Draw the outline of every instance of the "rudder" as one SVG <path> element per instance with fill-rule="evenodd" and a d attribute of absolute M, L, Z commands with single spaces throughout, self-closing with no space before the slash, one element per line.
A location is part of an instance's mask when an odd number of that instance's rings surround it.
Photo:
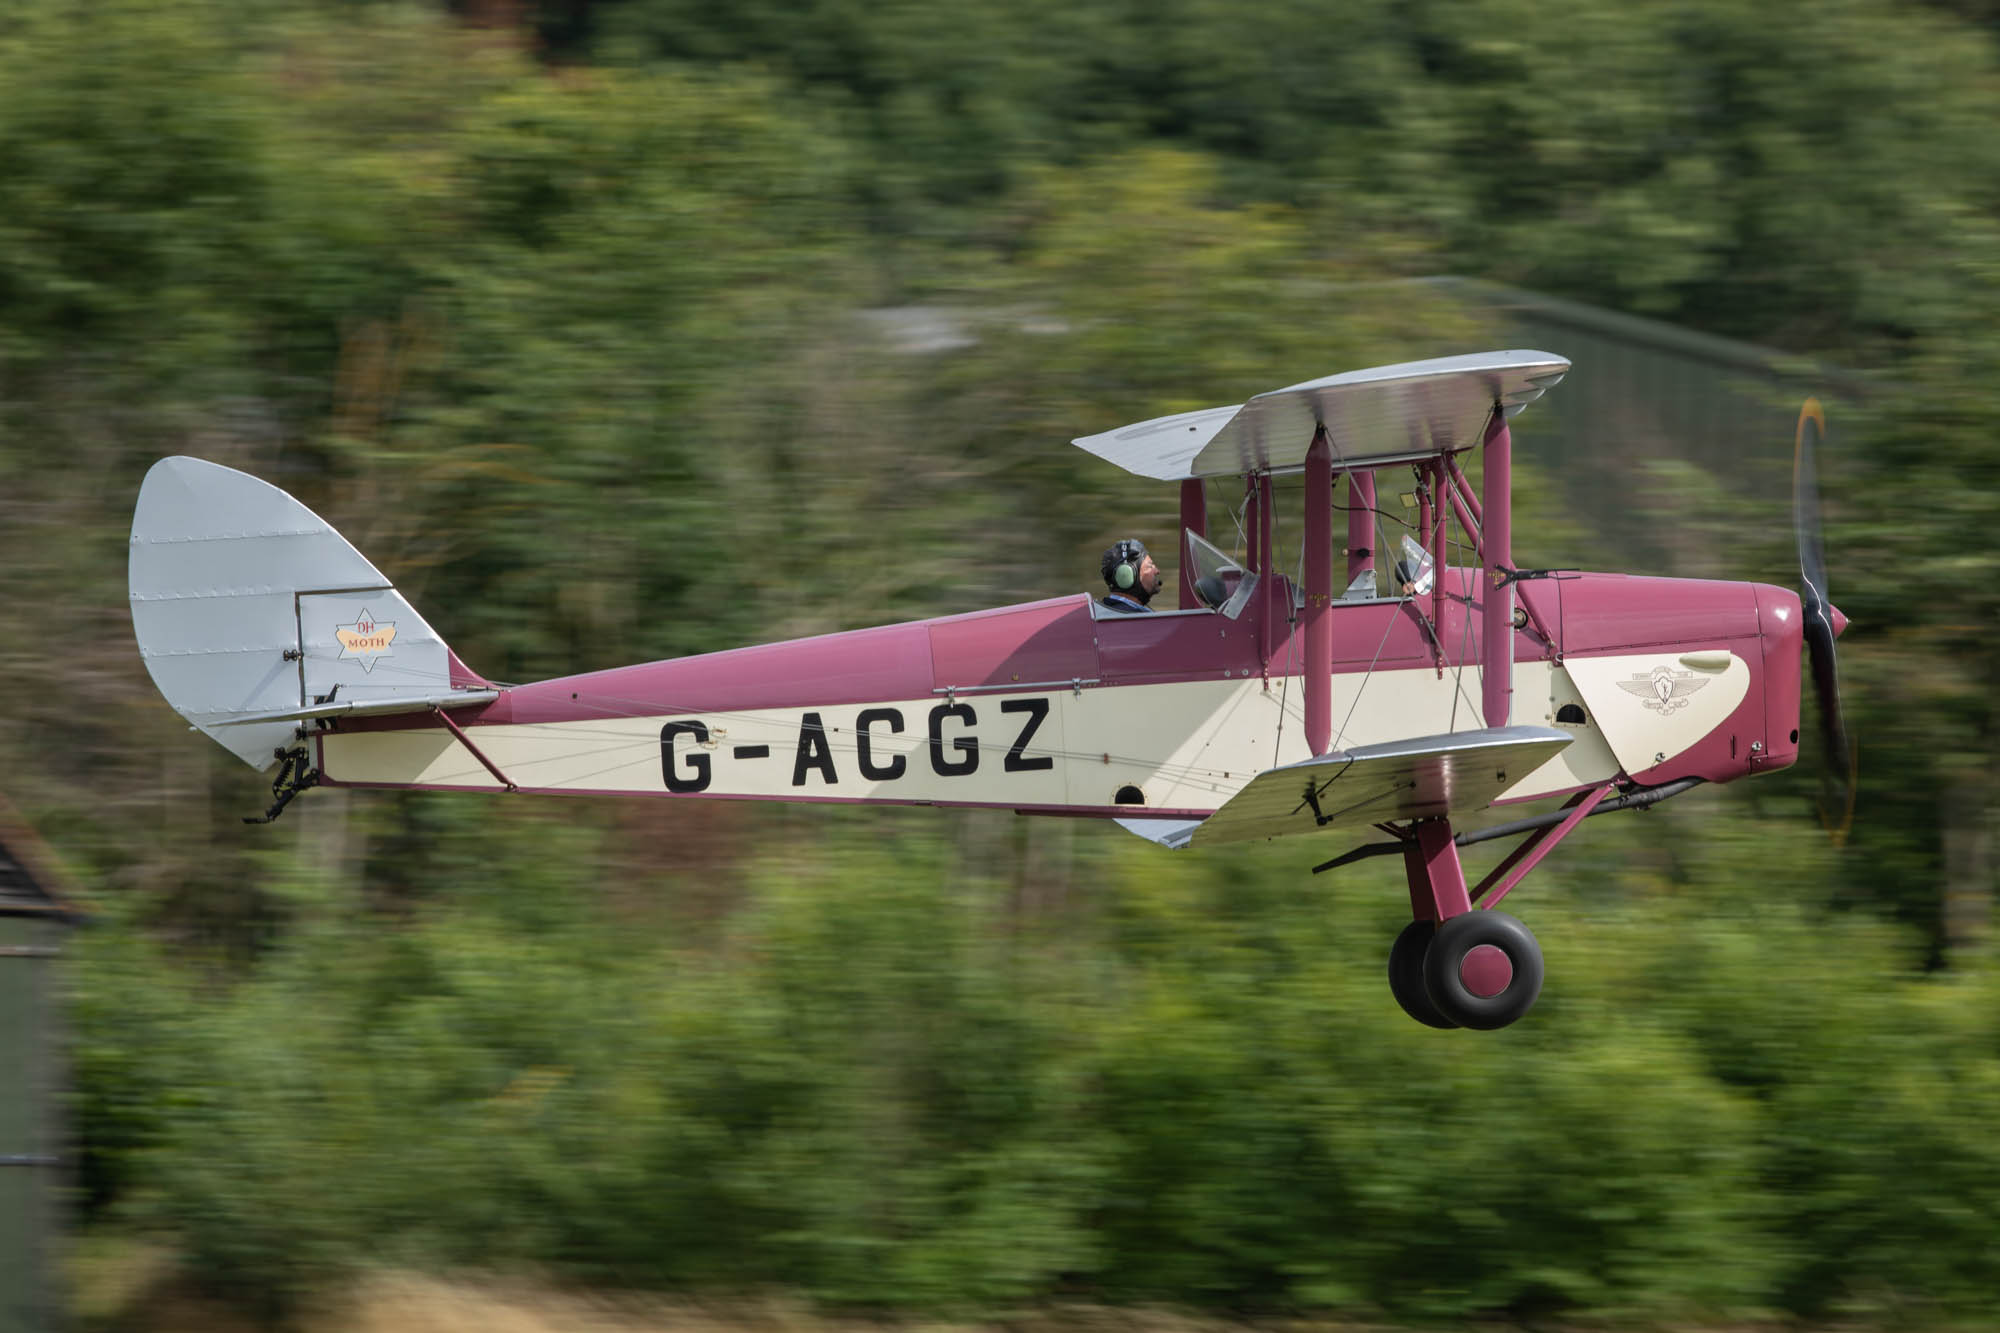
<path fill-rule="evenodd" d="M 491 685 L 467 669 L 389 580 L 324 520 L 284 491 L 247 474 L 199 459 L 179 455 L 160 460 L 148 472 L 136 503 L 127 577 L 135 635 L 150 676 L 180 716 L 257 769 L 275 765 L 302 719 L 337 712 L 401 712 L 491 699 Z"/>

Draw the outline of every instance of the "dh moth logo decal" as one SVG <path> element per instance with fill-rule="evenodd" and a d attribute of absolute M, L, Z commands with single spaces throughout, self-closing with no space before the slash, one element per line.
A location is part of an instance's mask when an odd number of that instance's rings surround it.
<path fill-rule="evenodd" d="M 1620 689 L 1642 697 L 1642 706 L 1668 716 L 1687 705 L 1688 697 L 1704 688 L 1710 679 L 1687 670 L 1678 670 L 1662 665 L 1654 668 L 1650 674 L 1635 675 L 1630 679 L 1616 682 Z"/>
<path fill-rule="evenodd" d="M 354 623 L 335 626 L 335 636 L 342 648 L 337 660 L 356 660 L 365 673 L 370 673 L 377 660 L 394 655 L 391 647 L 397 631 L 395 622 L 379 622 L 374 620 L 370 611 L 364 607 Z"/>

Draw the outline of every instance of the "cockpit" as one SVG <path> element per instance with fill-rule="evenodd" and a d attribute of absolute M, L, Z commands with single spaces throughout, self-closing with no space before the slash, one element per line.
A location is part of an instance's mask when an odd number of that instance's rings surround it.
<path fill-rule="evenodd" d="M 1263 577 L 1191 529 L 1184 529 L 1182 542 L 1185 565 L 1199 605 L 1190 608 L 1158 607 L 1157 614 L 1217 614 L 1236 621 L 1253 602 Z M 1413 596 L 1428 596 L 1436 578 L 1432 554 L 1406 533 L 1401 538 L 1396 561 L 1384 580 L 1373 567 L 1361 570 L 1336 600 L 1341 604 L 1403 600 Z M 1289 594 L 1295 610 L 1303 606 L 1303 592 L 1296 580 L 1279 575 L 1279 595 Z M 1117 618 L 1117 613 L 1093 606 L 1093 619 Z"/>

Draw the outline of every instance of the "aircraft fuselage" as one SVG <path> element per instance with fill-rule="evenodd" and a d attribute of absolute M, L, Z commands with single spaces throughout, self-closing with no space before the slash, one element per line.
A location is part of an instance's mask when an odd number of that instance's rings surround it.
<path fill-rule="evenodd" d="M 1301 640 L 1286 587 L 1233 620 L 1207 608 L 1118 615 L 1083 595 L 588 673 L 506 689 L 492 703 L 456 712 L 457 732 L 424 715 L 345 720 L 315 737 L 323 780 L 331 784 L 727 798 L 991 806 L 1037 813 L 1198 818 L 1211 813 L 1260 771 L 1311 757 L 1304 738 Z M 1513 636 L 1512 720 L 1571 730 L 1575 742 L 1504 792 L 1503 803 L 1562 795 L 1621 777 L 1649 785 L 1694 775 L 1716 783 L 1789 764 L 1797 757 L 1800 619 L 1797 594 L 1770 585 L 1563 572 L 1515 584 L 1524 623 Z M 1430 625 L 1431 598 L 1334 602 L 1333 749 L 1480 727 L 1480 613 L 1474 570 L 1447 569 L 1442 625 Z"/>

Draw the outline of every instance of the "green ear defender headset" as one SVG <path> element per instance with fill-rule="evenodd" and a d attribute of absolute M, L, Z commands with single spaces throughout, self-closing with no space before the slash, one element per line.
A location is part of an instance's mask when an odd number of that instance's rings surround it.
<path fill-rule="evenodd" d="M 1102 572 L 1108 585 L 1122 591 L 1131 589 L 1139 582 L 1139 567 L 1148 554 L 1143 544 L 1135 539 L 1122 539 L 1106 551 L 1102 563 Z"/>

